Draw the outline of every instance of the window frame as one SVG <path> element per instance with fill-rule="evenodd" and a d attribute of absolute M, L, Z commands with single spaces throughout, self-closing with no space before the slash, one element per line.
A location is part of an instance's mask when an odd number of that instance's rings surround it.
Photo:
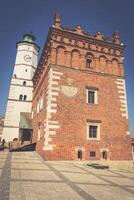
<path fill-rule="evenodd" d="M 23 81 L 23 86 L 26 86 L 26 81 Z"/>
<path fill-rule="evenodd" d="M 21 93 L 19 96 L 19 101 L 23 101 L 23 95 Z"/>
<path fill-rule="evenodd" d="M 99 90 L 91 88 L 86 88 L 86 103 L 90 105 L 98 104 L 98 92 L 97 91 Z M 94 103 L 90 102 L 89 101 L 89 92 L 94 92 Z"/>
<path fill-rule="evenodd" d="M 96 122 L 87 122 L 87 140 L 100 140 L 100 123 Z M 89 134 L 90 126 L 97 126 L 97 132 L 96 135 L 97 133 L 96 137 L 89 137 Z"/>
<path fill-rule="evenodd" d="M 89 157 L 94 158 L 96 157 L 96 151 L 90 151 L 89 153 Z"/>
<path fill-rule="evenodd" d="M 42 128 L 42 123 L 40 121 L 38 124 L 38 141 L 41 139 L 42 133 L 41 134 Z"/>
<path fill-rule="evenodd" d="M 23 95 L 23 101 L 27 101 L 27 95 Z"/>
<path fill-rule="evenodd" d="M 91 59 L 90 57 L 86 59 L 86 68 L 88 69 L 92 69 L 92 61 L 93 63 L 92 58 Z"/>

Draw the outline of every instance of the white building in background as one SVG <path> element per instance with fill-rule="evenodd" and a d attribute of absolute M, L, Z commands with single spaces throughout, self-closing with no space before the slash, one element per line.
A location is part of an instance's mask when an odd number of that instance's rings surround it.
<path fill-rule="evenodd" d="M 29 126 L 30 121 L 29 116 L 31 112 L 32 102 L 32 93 L 33 87 L 32 78 L 36 69 L 39 49 L 35 42 L 35 37 L 30 33 L 23 35 L 23 40 L 17 43 L 17 51 L 15 64 L 13 74 L 11 80 L 8 98 L 6 113 L 2 138 L 3 138 L 7 141 L 5 142 L 11 141 L 15 138 L 19 138 L 23 136 L 19 134 L 21 133 L 21 134 L 25 133 L 25 135 L 29 134 L 30 127 Z"/>

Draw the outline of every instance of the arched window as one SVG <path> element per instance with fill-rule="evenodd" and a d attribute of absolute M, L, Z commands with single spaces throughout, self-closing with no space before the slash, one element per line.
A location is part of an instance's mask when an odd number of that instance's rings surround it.
<path fill-rule="evenodd" d="M 20 102 L 23 98 L 23 95 L 21 94 L 19 97 Z"/>
<path fill-rule="evenodd" d="M 24 99 L 22 100 L 26 101 L 27 97 L 27 95 L 24 95 Z"/>
<path fill-rule="evenodd" d="M 26 86 L 26 81 L 24 81 L 23 84 L 23 86 Z"/>
<path fill-rule="evenodd" d="M 65 64 L 65 47 L 63 46 L 58 46 L 57 49 L 57 60 L 56 58 L 57 62 L 57 65 L 61 65 L 64 66 Z"/>
<path fill-rule="evenodd" d="M 102 55 L 99 57 L 99 61 L 101 66 L 104 71 L 107 64 L 107 57 L 103 55 Z"/>
<path fill-rule="evenodd" d="M 119 61 L 115 58 L 112 59 L 112 64 L 114 67 L 118 67 L 119 63 Z"/>
<path fill-rule="evenodd" d="M 92 59 L 87 58 L 86 61 L 86 68 L 91 68 L 92 60 Z"/>
<path fill-rule="evenodd" d="M 75 48 L 72 52 L 72 67 L 79 67 L 80 65 L 80 51 L 76 49 Z"/>
<path fill-rule="evenodd" d="M 92 68 L 93 62 L 93 56 L 89 51 L 86 55 L 86 68 Z"/>

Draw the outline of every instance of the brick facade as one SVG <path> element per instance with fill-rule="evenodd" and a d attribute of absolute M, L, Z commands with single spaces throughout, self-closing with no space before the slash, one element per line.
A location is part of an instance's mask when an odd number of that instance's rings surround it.
<path fill-rule="evenodd" d="M 3 131 L 4 123 L 4 119 L 6 119 L 2 116 L 0 116 L 0 140 L 1 140 Z"/>
<path fill-rule="evenodd" d="M 92 36 L 88 33 L 84 32 L 80 26 L 73 30 L 61 27 L 61 20 L 60 16 L 55 16 L 54 23 L 50 29 L 48 35 L 40 60 L 39 64 L 33 79 L 34 84 L 33 99 L 33 127 L 34 131 L 33 136 L 33 140 L 37 142 L 37 150 L 45 160 L 58 160 L 62 159 L 67 160 L 75 160 L 79 159 L 88 160 L 98 160 L 102 159 L 117 160 L 131 160 L 131 140 L 129 135 L 128 122 L 127 100 L 126 96 L 123 61 L 122 59 L 123 55 L 124 47 L 120 42 L 120 37 L 118 32 L 114 32 L 112 40 L 108 40 L 98 31 L 95 36 Z M 93 103 L 88 103 L 89 95 L 90 90 L 93 96 Z M 94 137 L 90 137 L 93 133 Z M 93 132 L 97 129 L 96 133 Z"/>

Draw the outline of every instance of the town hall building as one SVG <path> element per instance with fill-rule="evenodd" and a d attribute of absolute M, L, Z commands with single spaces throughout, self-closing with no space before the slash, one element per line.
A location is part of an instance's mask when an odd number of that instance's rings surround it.
<path fill-rule="evenodd" d="M 124 71 L 123 60 L 124 46 L 120 41 L 120 36 L 118 32 L 114 32 L 111 40 L 104 37 L 102 33 L 98 32 L 93 36 L 86 32 L 79 26 L 75 29 L 64 28 L 61 23 L 61 17 L 56 15 L 52 26 L 49 30 L 48 36 L 36 71 L 33 78 L 33 107 L 32 111 L 33 119 L 33 141 L 37 142 L 37 150 L 42 157 L 47 160 L 78 160 L 76 159 L 93 160 L 107 159 L 112 160 L 130 160 L 132 155 L 131 150 L 131 141 L 129 133 L 128 120 L 127 100 L 126 95 Z"/>
<path fill-rule="evenodd" d="M 121 42 L 119 32 L 114 32 L 111 39 L 107 39 L 102 33 L 97 32 L 94 36 L 84 31 L 79 25 L 75 29 L 63 28 L 60 15 L 55 15 L 54 22 L 48 33 L 48 35 L 36 70 L 36 63 L 39 49 L 33 37 L 31 42 L 25 34 L 24 40 L 17 44 L 22 53 L 21 57 L 16 62 L 15 69 L 11 83 L 10 90 L 13 90 L 12 94 L 8 100 L 7 112 L 5 120 L 5 129 L 2 137 L 13 139 L 14 136 L 20 138 L 20 132 L 24 136 L 30 128 L 20 127 L 21 119 L 26 119 L 31 111 L 32 127 L 32 141 L 37 143 L 36 148 L 37 152 L 46 160 L 99 160 L 103 159 L 108 160 L 132 160 L 131 141 L 128 124 L 128 117 L 127 102 L 124 71 L 123 60 L 125 46 Z M 27 95 L 26 90 L 20 90 L 24 85 L 29 91 L 30 95 L 25 100 L 23 96 Z M 30 70 L 28 77 L 21 77 L 25 70 Z M 14 131 L 8 131 L 9 127 L 14 126 Z M 28 107 L 22 108 L 24 102 Z M 13 137 L 8 135 L 12 133 Z M 20 76 L 21 69 L 23 71 Z M 18 109 L 18 113 L 14 109 Z M 13 89 L 15 84 L 15 91 Z"/>

